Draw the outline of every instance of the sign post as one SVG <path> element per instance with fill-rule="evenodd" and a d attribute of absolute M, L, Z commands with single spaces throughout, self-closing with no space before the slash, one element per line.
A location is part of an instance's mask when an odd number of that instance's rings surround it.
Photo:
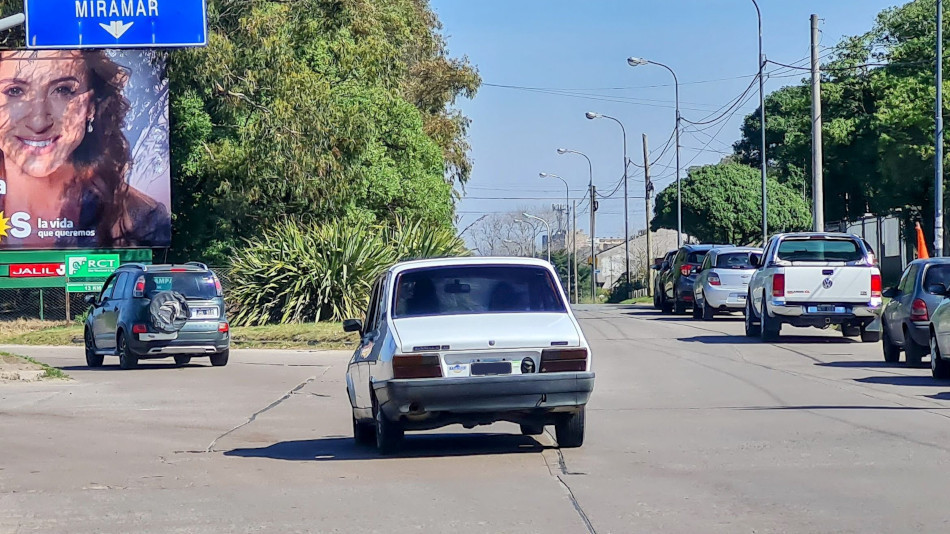
<path fill-rule="evenodd" d="M 125 48 L 150 48 L 207 46 L 207 12 L 205 0 L 25 0 L 27 49 Z"/>

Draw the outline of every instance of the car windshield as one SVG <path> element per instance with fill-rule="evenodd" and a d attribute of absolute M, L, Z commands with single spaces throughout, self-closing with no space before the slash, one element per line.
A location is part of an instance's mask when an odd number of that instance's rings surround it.
<path fill-rule="evenodd" d="M 693 264 L 702 264 L 708 251 L 693 251 L 688 253 L 686 257 L 686 263 Z"/>
<path fill-rule="evenodd" d="M 934 284 L 941 284 L 946 287 L 950 287 L 950 264 L 934 264 L 927 269 L 924 282 L 922 287 L 926 288 Z"/>
<path fill-rule="evenodd" d="M 150 297 L 160 292 L 167 291 L 174 291 L 180 293 L 188 299 L 212 299 L 218 296 L 214 276 L 209 272 L 161 272 L 146 274 L 145 279 L 146 284 L 145 289 L 146 295 Z"/>
<path fill-rule="evenodd" d="M 733 269 L 751 269 L 752 267 L 749 260 L 752 253 L 750 252 L 734 252 L 717 255 L 716 264 L 716 268 Z"/>
<path fill-rule="evenodd" d="M 849 262 L 861 260 L 864 256 L 863 252 L 858 243 L 849 239 L 807 239 L 785 239 L 779 246 L 777 255 L 779 260 L 809 262 Z"/>
<path fill-rule="evenodd" d="M 552 277 L 546 269 L 532 266 L 457 266 L 420 269 L 404 272 L 397 278 L 393 309 L 393 318 L 423 316 L 498 313 L 554 312 L 566 312 L 565 306 Z"/>

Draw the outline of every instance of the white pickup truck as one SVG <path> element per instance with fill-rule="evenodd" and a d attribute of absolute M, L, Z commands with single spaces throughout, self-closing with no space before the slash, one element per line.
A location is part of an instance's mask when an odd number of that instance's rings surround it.
<path fill-rule="evenodd" d="M 772 341 L 778 338 L 783 324 L 826 328 L 831 325 L 839 325 L 845 337 L 860 336 L 863 342 L 876 342 L 880 340 L 880 330 L 869 328 L 882 305 L 882 286 L 880 270 L 875 266 L 873 254 L 860 237 L 851 234 L 805 232 L 799 233 L 778 234 L 770 239 L 760 259 L 752 260 L 756 269 L 750 281 L 745 313 L 745 334 L 750 337 L 760 336 L 764 340 Z"/>

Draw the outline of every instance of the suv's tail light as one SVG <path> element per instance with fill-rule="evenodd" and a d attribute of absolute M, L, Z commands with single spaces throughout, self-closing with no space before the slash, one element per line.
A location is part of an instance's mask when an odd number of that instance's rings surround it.
<path fill-rule="evenodd" d="M 227 322 L 219 322 L 218 328 L 218 332 L 225 333 L 229 332 L 229 323 Z"/>
<path fill-rule="evenodd" d="M 710 273 L 708 280 L 709 284 L 713 286 L 719 286 L 721 285 L 721 281 L 719 276 L 715 273 Z"/>
<path fill-rule="evenodd" d="M 394 356 L 392 361 L 393 375 L 395 379 L 429 378 L 438 378 L 442 377 L 442 372 L 439 355 L 437 354 L 411 354 L 407 355 L 398 355 Z"/>
<path fill-rule="evenodd" d="M 140 275 L 137 279 L 134 286 L 133 291 L 133 297 L 139 298 L 144 297 L 145 287 L 145 279 L 144 275 Z"/>
<path fill-rule="evenodd" d="M 546 349 L 542 351 L 540 367 L 540 373 L 553 372 L 581 372 L 586 371 L 587 367 L 588 351 L 582 348 L 574 349 Z"/>
<path fill-rule="evenodd" d="M 773 275 L 772 284 L 772 297 L 785 297 L 785 275 L 782 273 L 777 273 Z"/>
<path fill-rule="evenodd" d="M 683 264 L 680 269 L 682 276 L 689 276 L 694 268 L 690 265 L 686 264 Z"/>
<path fill-rule="evenodd" d="M 912 304 L 911 309 L 910 319 L 913 321 L 929 321 L 929 315 L 928 310 L 926 304 L 923 300 L 918 298 L 914 300 Z"/>
<path fill-rule="evenodd" d="M 215 287 L 217 297 L 221 297 L 223 295 L 221 283 L 219 279 L 216 275 L 212 275 Z"/>
<path fill-rule="evenodd" d="M 880 274 L 871 274 L 871 298 L 882 298 L 882 282 Z"/>
<path fill-rule="evenodd" d="M 134 334 L 138 334 L 147 333 L 147 325 L 143 324 L 134 324 L 132 327 L 132 331 Z"/>

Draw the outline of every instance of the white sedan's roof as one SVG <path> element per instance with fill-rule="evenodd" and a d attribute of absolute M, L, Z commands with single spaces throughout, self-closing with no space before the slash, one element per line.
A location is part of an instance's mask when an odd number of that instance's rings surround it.
<path fill-rule="evenodd" d="M 471 257 L 461 257 L 439 258 L 407 261 L 398 263 L 392 266 L 389 270 L 395 274 L 414 269 L 448 266 L 486 265 L 534 266 L 548 268 L 552 267 L 547 261 L 535 258 L 512 257 L 473 256 Z"/>

